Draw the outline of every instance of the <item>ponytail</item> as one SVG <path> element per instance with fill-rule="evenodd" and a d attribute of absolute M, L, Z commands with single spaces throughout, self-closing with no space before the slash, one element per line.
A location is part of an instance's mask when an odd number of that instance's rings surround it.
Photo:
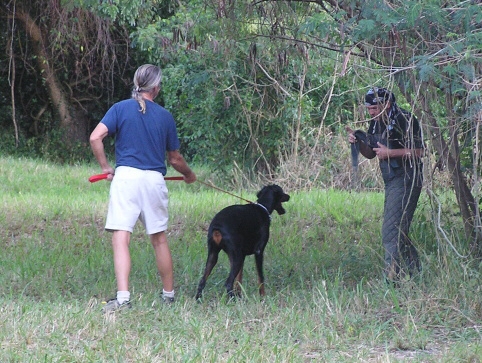
<path fill-rule="evenodd" d="M 144 114 L 146 111 L 146 105 L 144 97 L 143 98 L 142 93 L 148 93 L 154 88 L 160 85 L 161 81 L 162 75 L 160 68 L 156 66 L 150 64 L 146 64 L 139 67 L 135 72 L 133 81 L 134 87 L 132 93 L 132 98 L 136 100 L 139 103 L 140 107 L 139 111 Z"/>

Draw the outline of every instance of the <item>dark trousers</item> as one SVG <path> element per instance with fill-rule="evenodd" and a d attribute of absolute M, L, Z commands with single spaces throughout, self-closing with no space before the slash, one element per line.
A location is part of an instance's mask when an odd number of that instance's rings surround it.
<path fill-rule="evenodd" d="M 385 251 L 385 255 L 384 259 L 385 265 L 384 269 L 385 277 L 390 280 L 396 280 L 408 273 L 411 275 L 420 271 L 420 263 L 418 253 L 408 235 L 410 227 L 422 188 L 422 179 L 421 166 L 411 167 L 401 165 L 393 169 L 390 165 L 381 165 L 382 173 L 385 184 L 385 190 L 384 213 L 382 229 L 382 241 Z"/>

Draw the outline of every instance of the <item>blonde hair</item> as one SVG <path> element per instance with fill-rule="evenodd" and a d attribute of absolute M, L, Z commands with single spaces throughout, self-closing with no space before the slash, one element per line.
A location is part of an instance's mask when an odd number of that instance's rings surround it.
<path fill-rule="evenodd" d="M 146 64 L 139 67 L 135 72 L 133 81 L 134 87 L 132 93 L 132 97 L 139 103 L 140 107 L 140 112 L 145 113 L 146 111 L 146 105 L 142 93 L 148 93 L 154 88 L 160 85 L 162 76 L 162 73 L 160 68 L 154 65 Z"/>

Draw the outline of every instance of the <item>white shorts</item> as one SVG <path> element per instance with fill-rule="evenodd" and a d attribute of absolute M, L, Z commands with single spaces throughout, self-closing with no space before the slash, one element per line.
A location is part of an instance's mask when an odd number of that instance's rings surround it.
<path fill-rule="evenodd" d="M 110 189 L 109 204 L 105 230 L 112 231 L 120 230 L 132 232 L 138 219 L 142 222 L 145 227 L 146 231 L 149 235 L 167 230 L 168 214 L 168 190 L 163 175 L 157 171 L 143 170 L 125 166 L 121 166 L 116 168 L 114 177 Z"/>

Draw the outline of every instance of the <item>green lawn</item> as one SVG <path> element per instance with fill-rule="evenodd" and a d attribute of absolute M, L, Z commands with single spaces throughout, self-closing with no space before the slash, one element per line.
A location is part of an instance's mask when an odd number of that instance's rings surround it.
<path fill-rule="evenodd" d="M 286 190 L 291 196 L 283 216 L 273 215 L 270 240 L 265 252 L 266 297 L 262 301 L 258 298 L 253 257 L 247 259 L 244 276 L 244 298 L 235 302 L 226 300 L 224 283 L 229 271 L 228 259 L 223 253 L 205 288 L 203 302 L 197 303 L 193 297 L 205 264 L 207 227 L 214 214 L 227 205 L 245 202 L 199 183 L 170 182 L 170 220 L 169 239 L 175 263 L 176 303 L 171 307 L 162 305 L 158 297 L 160 287 L 155 268 L 152 248 L 141 226 L 134 231 L 131 247 L 132 260 L 131 289 L 133 306 L 131 310 L 107 316 L 101 315 L 101 301 L 116 294 L 109 234 L 103 228 L 108 198 L 109 182 L 88 183 L 87 177 L 100 171 L 95 165 L 59 166 L 26 159 L 0 158 L 1 247 L 0 260 L 0 322 L 0 362 L 373 362 L 482 362 L 482 305 L 479 266 L 469 259 L 458 257 L 454 250 L 464 255 L 463 243 L 446 219 L 449 243 L 439 238 L 432 222 L 432 207 L 424 194 L 415 217 L 412 236 L 421 254 L 424 268 L 420 281 L 403 283 L 397 290 L 387 286 L 381 277 L 382 250 L 379 235 L 384 195 L 377 193 L 355 193 L 327 190 L 297 191 Z M 254 200 L 257 190 L 228 190 L 249 200 Z"/>

